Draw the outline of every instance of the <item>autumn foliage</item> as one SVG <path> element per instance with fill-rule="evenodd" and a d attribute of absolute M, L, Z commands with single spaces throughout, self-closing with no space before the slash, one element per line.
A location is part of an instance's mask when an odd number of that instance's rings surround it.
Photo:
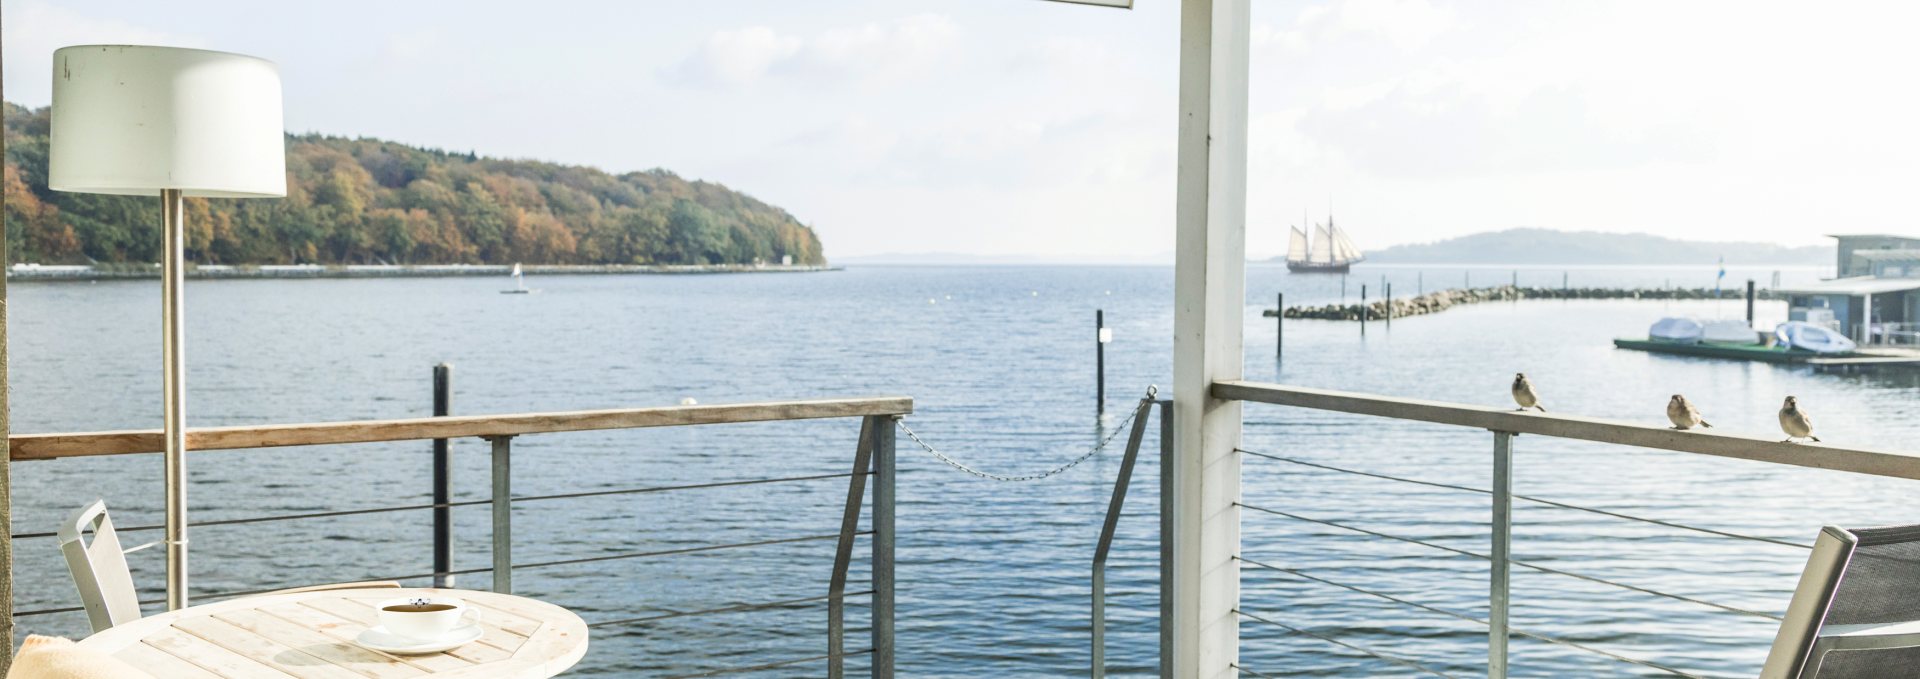
<path fill-rule="evenodd" d="M 789 254 L 795 263 L 825 263 L 816 233 L 783 210 L 714 183 L 687 180 L 662 169 L 614 175 L 592 168 L 519 160 L 500 160 L 369 139 L 347 139 L 310 134 L 287 137 L 288 194 L 280 199 L 187 199 L 187 256 L 195 262 L 236 264 L 361 263 L 699 264 L 777 262 Z M 48 109 L 27 110 L 9 103 L 5 107 L 5 222 L 10 256 L 15 263 L 158 262 L 161 216 L 158 198 L 55 192 L 46 188 Z"/>

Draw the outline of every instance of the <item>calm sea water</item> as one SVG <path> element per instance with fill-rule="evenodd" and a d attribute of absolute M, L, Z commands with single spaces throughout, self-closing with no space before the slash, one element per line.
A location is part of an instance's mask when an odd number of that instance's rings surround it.
<path fill-rule="evenodd" d="M 504 280 L 450 279 L 192 282 L 189 286 L 190 422 L 202 426 L 426 416 L 433 363 L 455 363 L 456 412 L 471 414 L 876 394 L 914 396 L 913 428 L 949 455 L 998 474 L 1036 473 L 1075 457 L 1106 432 L 1094 418 L 1092 313 L 1103 308 L 1116 336 L 1107 353 L 1110 408 L 1125 409 L 1150 384 L 1170 384 L 1172 270 L 1165 267 L 864 267 L 823 274 L 531 278 L 541 295 L 498 295 Z M 1512 372 L 1529 372 L 1554 411 L 1661 423 L 1668 394 L 1686 393 L 1720 429 L 1773 434 L 1779 400 L 1798 395 L 1828 441 L 1920 449 L 1920 377 L 1913 372 L 1823 373 L 1812 369 L 1658 356 L 1612 349 L 1609 338 L 1639 334 L 1660 315 L 1742 316 L 1739 302 L 1544 301 L 1479 305 L 1383 325 L 1289 320 L 1285 363 L 1273 360 L 1274 321 L 1258 315 L 1282 291 L 1291 305 L 1339 301 L 1342 279 L 1256 265 L 1248 270 L 1247 378 L 1457 402 L 1504 405 Z M 966 477 L 899 439 L 899 661 L 903 677 L 1074 676 L 1087 672 L 1088 563 L 1119 459 L 1110 453 L 1041 483 L 1007 484 Z M 1517 443 L 1517 492 L 1547 499 L 1805 544 L 1823 523 L 1857 526 L 1920 522 L 1910 482 L 1523 436 Z M 10 320 L 16 433 L 158 427 L 158 283 L 15 283 Z M 847 472 L 858 422 L 817 421 L 530 436 L 515 440 L 515 493 L 531 495 Z M 845 479 L 517 504 L 515 561 L 524 563 L 827 534 L 837 531 Z M 1517 502 L 1517 559 L 1770 614 L 1784 609 L 1805 552 Z M 590 622 L 822 595 L 833 556 L 831 540 L 517 571 L 516 592 L 573 608 Z M 1713 677 L 1757 674 L 1776 622 L 1516 567 L 1515 626 Z M 209 520 L 428 503 L 428 445 L 407 443 L 195 453 L 190 460 L 194 519 Z M 426 511 L 195 529 L 192 570 L 195 591 L 213 593 L 429 572 L 430 517 Z M 1248 511 L 1242 548 L 1246 557 L 1475 617 L 1485 617 L 1485 561 Z M 1379 473 L 1485 488 L 1490 471 L 1490 433 L 1249 404 L 1244 412 L 1249 450 Z M 596 629 L 579 675 L 665 676 L 806 657 L 824 652 L 825 606 L 814 605 Z M 1486 496 L 1246 459 L 1245 503 L 1486 553 Z M 1485 628 L 1284 574 L 1247 570 L 1242 607 L 1273 619 L 1468 677 L 1483 670 Z M 16 464 L 14 532 L 46 532 L 80 503 L 104 496 L 121 527 L 160 521 L 160 456 L 145 455 Z M 1110 571 L 1110 663 L 1115 674 L 1150 674 L 1156 651 L 1157 466 L 1144 455 Z M 1414 671 L 1255 622 L 1243 623 L 1242 665 L 1273 675 L 1418 676 Z M 1560 285 L 1563 269 L 1361 267 L 1344 281 L 1349 302 L 1388 276 L 1398 296 L 1462 284 Z M 53 539 L 20 540 L 15 571 L 21 611 L 77 605 Z M 1554 645 L 1515 640 L 1515 676 L 1638 676 L 1658 673 Z M 1714 286 L 1714 270 L 1590 268 L 1564 272 L 1573 286 Z M 457 509 L 458 569 L 488 565 L 487 508 Z M 456 443 L 458 499 L 483 499 L 489 491 L 485 443 Z M 72 613 L 21 618 L 20 633 L 86 634 L 84 616 Z M 163 556 L 154 549 L 129 556 L 144 592 L 159 597 Z M 1725 286 L 1771 282 L 1772 269 L 1729 271 Z M 743 676 L 823 676 L 817 662 Z M 863 640 L 865 598 L 848 607 Z M 1810 269 L 1782 271 L 1785 284 L 1813 280 Z M 1761 303 L 1762 319 L 1785 316 L 1779 303 Z"/>

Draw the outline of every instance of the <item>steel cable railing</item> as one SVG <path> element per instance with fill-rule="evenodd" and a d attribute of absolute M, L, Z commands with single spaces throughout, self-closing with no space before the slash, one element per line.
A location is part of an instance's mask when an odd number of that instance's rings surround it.
<path fill-rule="evenodd" d="M 1513 498 L 1561 508 L 1582 511 L 1623 519 L 1726 537 L 1774 544 L 1811 550 L 1812 546 L 1769 538 L 1745 535 L 1639 517 L 1603 510 L 1562 503 L 1513 493 Z M 1482 494 L 1491 494 L 1490 490 L 1418 480 L 1347 469 L 1241 449 L 1235 449 L 1239 452 L 1263 458 L 1342 473 Z"/>
<path fill-rule="evenodd" d="M 854 475 L 850 473 L 741 481 L 666 487 L 658 487 L 509 498 L 509 502 L 524 502 L 560 499 L 698 489 L 839 478 L 846 478 Z M 470 501 L 315 513 L 188 523 L 188 527 L 202 527 L 319 518 L 469 506 L 488 505 L 494 503 L 490 499 Z M 163 529 L 162 524 L 121 528 L 116 527 L 115 531 L 121 533 Z M 55 537 L 55 532 L 13 534 L 12 539 Z M 871 471 L 861 473 L 871 476 Z"/>
<path fill-rule="evenodd" d="M 753 666 L 715 670 L 701 673 L 669 676 L 661 679 L 695 679 L 714 676 L 755 671 L 808 662 L 833 659 L 874 653 L 874 649 L 868 649 L 839 654 L 829 654 Z"/>
<path fill-rule="evenodd" d="M 1284 573 L 1408 606 L 1483 625 L 1492 625 L 1488 621 L 1372 591 L 1309 575 L 1298 570 L 1273 566 L 1237 556 L 1235 560 L 1253 565 L 1257 567 Z M 1611 658 L 1620 661 L 1643 666 L 1691 679 L 1709 679 L 1704 677 L 1650 662 L 1622 656 L 1561 639 L 1508 626 L 1508 630 L 1513 633 Z"/>
<path fill-rule="evenodd" d="M 1357 651 L 1384 660 L 1448 679 L 1460 679 L 1413 662 L 1391 656 L 1298 628 L 1264 618 L 1237 608 L 1233 611 L 1239 615 L 1300 634 Z M 1236 668 L 1261 676 L 1267 676 L 1236 665 Z"/>
<path fill-rule="evenodd" d="M 1509 563 L 1542 572 L 1564 576 L 1715 608 L 1737 613 L 1780 621 L 1781 617 L 1635 586 L 1509 559 Z M 1492 557 L 1468 551 L 1408 538 L 1386 534 L 1318 519 L 1314 519 L 1276 510 L 1238 503 L 1236 506 L 1307 522 L 1330 526 L 1374 536 L 1407 542 L 1483 560 L 1491 561 Z"/>
<path fill-rule="evenodd" d="M 661 551 L 633 553 L 525 564 L 516 564 L 512 566 L 515 570 L 601 561 L 673 555 L 729 549 L 839 538 L 839 534 L 707 546 Z M 369 577 L 356 581 L 389 581 L 410 580 L 438 576 L 475 574 L 492 572 L 490 567 L 442 572 L 417 573 L 404 575 Z M 196 599 L 220 599 L 265 594 L 280 591 L 285 588 L 266 589 L 202 594 L 197 593 L 192 596 Z M 19 612 L 12 614 L 15 618 L 58 613 L 81 611 L 83 607 L 54 608 Z M 163 599 L 141 600 L 140 604 L 166 603 Z M 872 535 L 873 531 L 858 531 L 852 534 L 858 536 Z M 818 599 L 829 599 L 835 597 L 823 596 Z"/>

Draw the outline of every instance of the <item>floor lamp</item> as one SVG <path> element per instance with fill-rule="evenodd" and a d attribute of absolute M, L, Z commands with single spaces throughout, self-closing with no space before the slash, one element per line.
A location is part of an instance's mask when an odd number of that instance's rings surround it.
<path fill-rule="evenodd" d="M 185 266 L 184 203 L 186 197 L 230 198 L 279 197 L 286 195 L 285 144 L 278 66 L 260 58 L 212 51 L 151 46 L 91 45 L 60 48 L 54 53 L 48 184 L 54 190 L 106 194 L 160 196 L 163 209 L 162 291 L 166 588 L 168 610 L 176 610 L 188 604 L 183 294 Z"/>

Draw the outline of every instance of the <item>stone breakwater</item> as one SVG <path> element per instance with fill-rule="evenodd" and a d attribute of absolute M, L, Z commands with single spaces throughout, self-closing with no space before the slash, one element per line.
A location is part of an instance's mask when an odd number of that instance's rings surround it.
<path fill-rule="evenodd" d="M 1457 305 L 1499 301 L 1515 301 L 1525 299 L 1648 299 L 1671 300 L 1744 299 L 1744 290 L 1682 289 L 1534 288 L 1507 286 L 1489 288 L 1444 290 L 1409 299 L 1373 302 L 1367 305 L 1369 320 L 1411 316 L 1437 313 Z M 1267 309 L 1262 312 L 1265 317 L 1280 315 L 1287 319 L 1361 320 L 1361 304 L 1289 307 L 1284 310 Z M 1757 293 L 1759 299 L 1771 299 L 1770 292 L 1762 290 Z"/>

